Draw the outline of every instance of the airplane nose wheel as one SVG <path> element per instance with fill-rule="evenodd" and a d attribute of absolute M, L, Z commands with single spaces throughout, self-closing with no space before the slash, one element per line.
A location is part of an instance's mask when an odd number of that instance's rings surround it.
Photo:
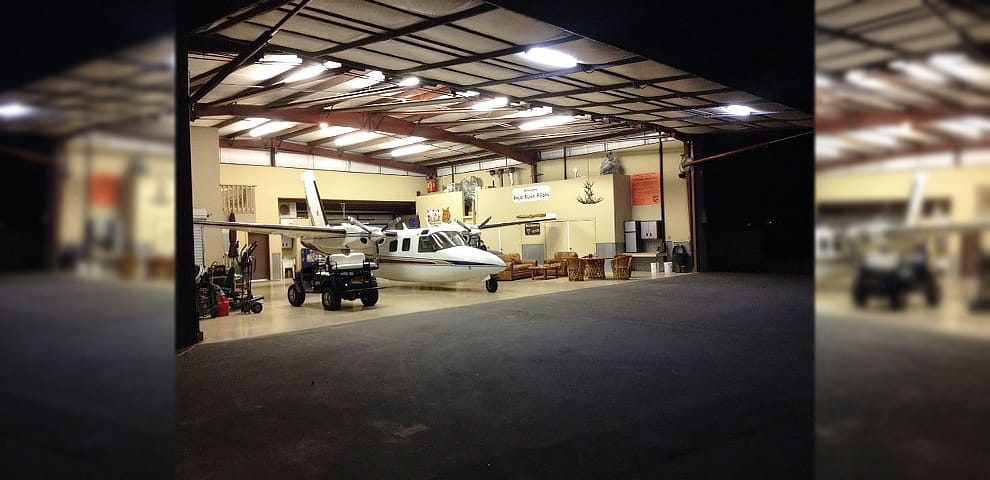
<path fill-rule="evenodd" d="M 498 287 L 498 280 L 496 276 L 492 275 L 485 283 L 486 290 L 491 293 L 497 292 Z"/>

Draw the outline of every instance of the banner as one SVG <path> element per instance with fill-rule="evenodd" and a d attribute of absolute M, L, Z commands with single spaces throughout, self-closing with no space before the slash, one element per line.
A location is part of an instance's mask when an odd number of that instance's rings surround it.
<path fill-rule="evenodd" d="M 522 202 L 541 201 L 549 200 L 551 198 L 549 185 L 538 185 L 538 186 L 519 188 L 515 188 L 512 190 L 513 202 L 518 203 Z"/>
<path fill-rule="evenodd" d="M 659 171 L 654 173 L 636 174 L 631 176 L 631 193 L 633 206 L 656 205 L 660 204 L 660 190 L 661 188 Z"/>

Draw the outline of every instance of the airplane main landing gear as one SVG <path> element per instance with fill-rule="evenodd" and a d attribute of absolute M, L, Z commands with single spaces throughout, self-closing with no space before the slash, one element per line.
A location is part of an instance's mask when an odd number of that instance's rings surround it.
<path fill-rule="evenodd" d="M 496 275 L 492 275 L 489 279 L 485 281 L 485 286 L 487 291 L 491 293 L 495 293 L 498 288 L 498 279 Z"/>

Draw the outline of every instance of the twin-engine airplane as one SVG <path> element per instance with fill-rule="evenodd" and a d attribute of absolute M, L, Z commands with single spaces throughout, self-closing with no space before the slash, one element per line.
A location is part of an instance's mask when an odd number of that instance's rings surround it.
<path fill-rule="evenodd" d="M 300 175 L 304 184 L 310 218 L 313 226 L 305 226 L 201 220 L 195 220 L 195 224 L 267 234 L 276 234 L 300 239 L 302 245 L 325 254 L 338 253 L 342 251 L 358 251 L 373 255 L 379 267 L 378 276 L 387 279 L 412 282 L 451 282 L 484 280 L 487 292 L 495 292 L 498 287 L 497 274 L 505 269 L 506 265 L 499 257 L 486 250 L 480 239 L 480 230 L 517 224 L 556 220 L 556 214 L 547 214 L 542 217 L 502 223 L 489 223 L 490 219 L 478 225 L 465 224 L 459 221 L 435 227 L 410 229 L 405 227 L 396 230 L 391 223 L 384 228 L 367 225 L 351 217 L 345 222 L 335 226 L 328 225 L 312 170 Z"/>

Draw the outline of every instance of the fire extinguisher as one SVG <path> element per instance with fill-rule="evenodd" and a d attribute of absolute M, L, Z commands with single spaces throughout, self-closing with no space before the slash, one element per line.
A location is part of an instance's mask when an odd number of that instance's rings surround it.
<path fill-rule="evenodd" d="M 427 191 L 428 193 L 432 193 L 436 192 L 438 187 L 438 183 L 436 178 L 429 178 L 427 181 Z"/>

